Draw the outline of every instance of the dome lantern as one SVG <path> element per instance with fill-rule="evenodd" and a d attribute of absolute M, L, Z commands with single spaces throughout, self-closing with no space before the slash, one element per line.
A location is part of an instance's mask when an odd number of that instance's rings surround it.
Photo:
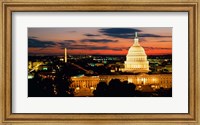
<path fill-rule="evenodd" d="M 139 46 L 139 41 L 138 34 L 139 33 L 135 32 L 134 42 L 134 46 Z"/>

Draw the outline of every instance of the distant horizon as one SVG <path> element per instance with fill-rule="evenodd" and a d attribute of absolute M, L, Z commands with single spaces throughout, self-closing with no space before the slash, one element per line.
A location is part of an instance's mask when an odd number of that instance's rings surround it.
<path fill-rule="evenodd" d="M 69 54 L 67 55 L 74 56 L 127 56 L 125 55 L 100 55 L 98 54 L 88 55 L 84 54 L 86 55 L 82 54 L 82 55 L 79 54 Z M 64 54 L 62 55 L 54 55 L 40 54 L 30 54 L 27 56 L 64 56 Z M 163 55 L 146 55 L 149 56 L 167 56 L 171 55 L 172 57 L 172 54 L 165 54 Z"/>

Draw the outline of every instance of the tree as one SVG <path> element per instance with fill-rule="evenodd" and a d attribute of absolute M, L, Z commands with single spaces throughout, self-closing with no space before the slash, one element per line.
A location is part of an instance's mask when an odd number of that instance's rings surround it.
<path fill-rule="evenodd" d="M 136 86 L 134 84 L 130 83 L 126 82 L 128 81 L 122 82 L 118 79 L 113 79 L 109 82 L 108 86 L 105 82 L 100 82 L 97 86 L 96 90 L 93 92 L 94 96 L 101 97 L 130 97 L 135 96 L 135 92 L 136 92 L 135 90 Z"/>
<path fill-rule="evenodd" d="M 99 97 L 104 97 L 108 96 L 108 87 L 106 83 L 104 82 L 99 82 L 101 83 L 97 84 L 97 86 L 96 90 L 93 91 L 94 96 Z"/>

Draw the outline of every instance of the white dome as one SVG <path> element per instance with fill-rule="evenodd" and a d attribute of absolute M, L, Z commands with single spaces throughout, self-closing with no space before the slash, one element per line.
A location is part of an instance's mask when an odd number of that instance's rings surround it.
<path fill-rule="evenodd" d="M 140 46 L 133 46 L 135 45 L 131 46 L 128 52 L 127 56 L 138 56 L 138 55 L 142 56 L 146 56 L 146 54 L 144 48 Z"/>
<path fill-rule="evenodd" d="M 126 57 L 126 60 L 124 66 L 125 64 L 125 68 L 121 70 L 123 71 L 126 72 L 148 72 L 149 70 L 149 63 L 147 59 L 147 56 L 144 49 L 139 43 L 139 39 L 136 37 L 135 36 L 134 43 L 131 47 L 130 47 Z"/>

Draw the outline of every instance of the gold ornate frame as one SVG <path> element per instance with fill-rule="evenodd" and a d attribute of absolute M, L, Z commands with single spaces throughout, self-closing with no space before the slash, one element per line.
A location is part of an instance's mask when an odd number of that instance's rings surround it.
<path fill-rule="evenodd" d="M 20 124 L 46 124 L 44 123 L 53 124 L 112 124 L 142 124 L 140 125 L 159 124 L 157 125 L 172 124 L 176 125 L 179 124 L 187 124 L 195 125 L 200 124 L 199 117 L 200 110 L 199 87 L 199 82 L 200 80 L 198 76 L 200 72 L 199 64 L 200 58 L 198 55 L 200 54 L 200 44 L 197 42 L 200 41 L 200 31 L 197 29 L 200 29 L 200 13 L 199 9 L 200 5 L 200 0 L 182 0 L 181 2 L 178 0 L 170 0 L 170 2 L 162 0 L 143 0 L 139 1 L 133 0 L 101 0 L 103 1 L 95 0 L 41 0 L 28 0 L 30 1 L 22 0 L 1 0 L 0 11 L 1 9 L 0 32 L 1 37 L 0 42 L 0 81 L 1 79 L 0 86 L 1 91 L 0 96 L 1 100 L 0 103 L 1 107 L 0 108 L 1 115 L 0 119 L 0 123 L 5 125 L 9 124 Z M 158 12 L 162 11 L 173 12 L 180 12 L 185 11 L 189 13 L 189 113 L 181 114 L 97 114 L 30 114 L 16 114 L 12 113 L 11 109 L 12 103 L 11 91 L 12 87 L 12 82 L 11 76 L 12 72 L 11 68 L 12 60 L 11 62 L 12 26 L 11 24 L 12 20 L 12 12 L 20 12 L 25 12 L 27 11 L 32 12 L 38 12 L 57 11 L 55 12 L 64 11 L 88 11 L 86 12 L 95 11 L 121 11 L 125 12 L 132 11 L 153 11 Z"/>

